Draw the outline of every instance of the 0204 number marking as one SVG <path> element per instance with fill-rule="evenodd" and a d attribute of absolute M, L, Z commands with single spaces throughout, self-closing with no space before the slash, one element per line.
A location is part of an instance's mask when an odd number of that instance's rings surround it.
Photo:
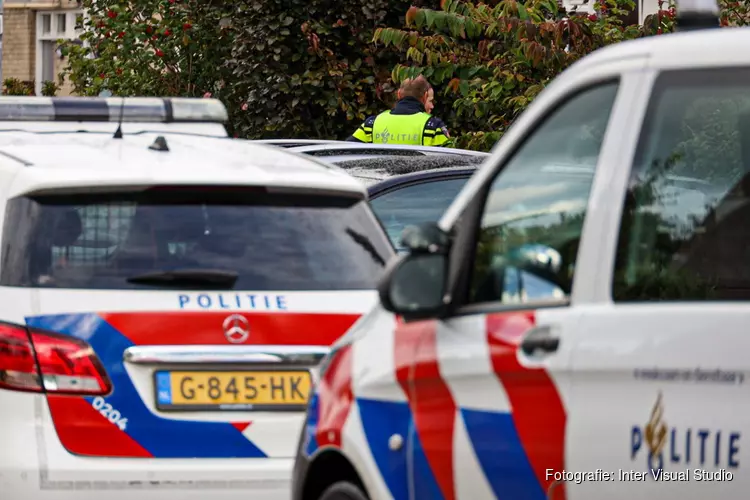
<path fill-rule="evenodd" d="M 119 411 L 115 409 L 101 397 L 95 397 L 92 402 L 92 406 L 111 422 L 119 427 L 122 432 L 126 430 L 128 419 L 123 417 Z"/>

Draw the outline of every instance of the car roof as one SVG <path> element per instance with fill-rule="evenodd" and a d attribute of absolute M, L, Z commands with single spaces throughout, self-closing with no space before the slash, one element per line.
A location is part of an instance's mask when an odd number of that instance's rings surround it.
<path fill-rule="evenodd" d="M 439 168 L 413 172 L 393 176 L 381 181 L 368 186 L 368 196 L 375 197 L 381 193 L 396 187 L 421 181 L 429 181 L 456 178 L 469 177 L 474 174 L 479 166 L 475 165 L 469 166 Z"/>
<path fill-rule="evenodd" d="M 348 141 L 338 141 L 336 142 L 290 148 L 296 152 L 323 158 L 328 162 L 337 163 L 346 160 L 354 160 L 371 158 L 383 156 L 412 156 L 445 155 L 488 157 L 489 153 L 453 148 L 413 145 L 398 145 L 363 143 Z"/>
<path fill-rule="evenodd" d="M 386 156 L 358 159 L 349 159 L 335 162 L 336 165 L 368 186 L 376 184 L 394 176 L 413 173 L 453 168 L 468 167 L 476 168 L 485 161 L 485 156 L 463 156 L 447 154 L 447 155 L 405 156 Z"/>
<path fill-rule="evenodd" d="M 746 66 L 750 64 L 750 52 L 727 50 L 727 48 L 750 45 L 750 27 L 737 27 L 729 29 L 708 29 L 692 30 L 653 37 L 647 37 L 606 46 L 581 59 L 570 68 L 579 70 L 613 61 L 638 57 L 648 57 L 648 66 L 655 69 L 696 69 L 702 67 L 717 67 Z M 578 73 L 571 70 L 568 74 Z"/>
<path fill-rule="evenodd" d="M 143 133 L 138 135 L 125 135 L 119 140 L 108 134 L 65 132 L 51 134 L 28 132 L 1 132 L 0 137 L 0 179 L 13 180 L 8 196 L 49 189 L 136 185 L 172 184 L 215 185 L 252 185 L 273 188 L 322 191 L 366 196 L 366 191 L 363 186 L 340 169 L 309 156 L 294 153 L 284 149 L 237 139 L 210 137 L 192 135 Z M 165 137 L 169 151 L 157 151 L 149 148 L 158 136 Z"/>

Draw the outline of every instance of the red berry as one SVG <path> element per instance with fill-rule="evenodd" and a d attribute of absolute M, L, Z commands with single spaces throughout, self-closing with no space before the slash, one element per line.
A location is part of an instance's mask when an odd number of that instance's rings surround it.
<path fill-rule="evenodd" d="M 97 27 L 99 28 L 103 28 L 105 27 L 105 23 L 104 21 L 100 21 L 97 23 Z"/>
<path fill-rule="evenodd" d="M 658 28 L 657 33 L 658 34 L 662 34 L 663 32 L 662 28 Z"/>
<path fill-rule="evenodd" d="M 155 55 L 158 57 L 163 57 L 164 54 L 162 50 L 158 49 L 155 51 Z"/>
<path fill-rule="evenodd" d="M 110 38 L 111 34 L 108 30 L 107 33 L 106 31 L 104 35 L 106 38 Z"/>
<path fill-rule="evenodd" d="M 183 30 L 190 30 L 192 27 L 193 26 L 189 23 L 184 23 L 183 26 Z"/>
<path fill-rule="evenodd" d="M 599 18 L 595 15 L 597 14 L 590 14 L 588 17 L 589 20 L 591 21 L 595 21 Z"/>
<path fill-rule="evenodd" d="M 164 32 L 164 36 L 169 36 L 171 35 L 171 31 L 169 29 L 165 29 Z"/>
<path fill-rule="evenodd" d="M 107 16 L 111 19 L 113 19 L 117 17 L 117 13 L 111 10 L 108 10 L 107 12 Z"/>
<path fill-rule="evenodd" d="M 158 38 L 158 36 L 156 35 L 154 35 L 150 38 L 153 40 L 157 40 Z"/>
<path fill-rule="evenodd" d="M 118 33 L 118 38 L 123 38 L 125 36 L 125 32 L 123 31 L 122 31 Z"/>
<path fill-rule="evenodd" d="M 169 2 L 170 4 L 174 4 L 175 2 L 175 0 L 169 0 Z"/>
<path fill-rule="evenodd" d="M 147 26 L 145 30 L 145 31 L 147 34 L 151 34 L 153 32 L 153 28 L 151 26 Z"/>

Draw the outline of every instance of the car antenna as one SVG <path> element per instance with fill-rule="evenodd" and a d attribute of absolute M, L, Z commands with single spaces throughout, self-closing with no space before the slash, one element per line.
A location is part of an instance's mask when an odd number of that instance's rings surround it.
<path fill-rule="evenodd" d="M 122 139 L 123 137 L 122 129 L 122 125 L 124 114 L 125 97 L 121 97 L 121 102 L 120 111 L 118 121 L 118 126 L 113 136 L 113 139 Z"/>

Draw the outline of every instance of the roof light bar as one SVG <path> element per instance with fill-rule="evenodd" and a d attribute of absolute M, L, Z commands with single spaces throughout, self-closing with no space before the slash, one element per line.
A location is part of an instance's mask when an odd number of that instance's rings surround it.
<path fill-rule="evenodd" d="M 228 114 L 224 105 L 218 99 L 194 98 L 107 97 L 65 97 L 61 98 L 49 97 L 0 96 L 0 121 L 16 121 L 119 122 L 121 114 L 123 122 L 177 123 L 198 122 L 225 123 L 228 119 Z"/>
<path fill-rule="evenodd" d="M 718 4 L 716 0 L 676 0 L 676 30 L 681 32 L 704 29 L 716 28 L 720 27 L 720 12 Z"/>

